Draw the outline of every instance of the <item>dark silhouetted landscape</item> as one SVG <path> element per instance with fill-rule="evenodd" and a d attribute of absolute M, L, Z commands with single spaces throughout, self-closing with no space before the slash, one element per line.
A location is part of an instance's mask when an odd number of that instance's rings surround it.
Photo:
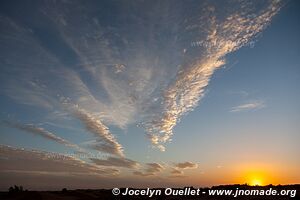
<path fill-rule="evenodd" d="M 141 195 L 135 196 L 125 195 L 127 196 L 119 195 L 114 196 L 112 193 L 112 189 L 92 189 L 83 189 L 69 190 L 64 188 L 60 191 L 31 191 L 20 189 L 20 186 L 15 186 L 10 188 L 8 192 L 0 192 L 0 199 L 5 200 L 51 200 L 55 199 L 62 200 L 83 200 L 116 199 L 165 199 L 169 200 L 170 199 L 174 200 L 181 199 L 243 199 L 247 200 L 254 199 L 278 199 L 282 200 L 287 199 L 299 199 L 300 195 L 300 184 L 290 185 L 279 185 L 257 186 L 241 185 L 237 184 L 235 185 L 228 185 L 214 186 L 210 188 L 200 188 L 201 190 L 206 192 L 206 194 L 201 194 L 198 196 L 171 196 L 162 195 L 150 197 Z M 255 195 L 251 196 L 249 195 L 234 197 L 234 195 L 220 195 L 208 196 L 208 190 L 210 189 L 223 190 L 221 189 L 231 190 L 235 191 L 237 187 L 240 190 L 263 190 L 267 191 L 271 188 L 279 192 L 283 190 L 294 191 L 294 196 L 288 195 L 263 195 L 265 196 Z M 121 193 L 125 191 L 125 188 L 121 188 Z M 160 189 L 164 192 L 164 188 L 156 188 Z"/>

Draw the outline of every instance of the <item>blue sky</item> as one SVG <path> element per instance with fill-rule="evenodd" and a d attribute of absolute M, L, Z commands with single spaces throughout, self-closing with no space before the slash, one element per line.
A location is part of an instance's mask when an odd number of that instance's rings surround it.
<path fill-rule="evenodd" d="M 2 179 L 0 188 L 5 188 L 16 181 L 33 188 L 55 188 L 56 179 L 62 180 L 61 185 L 68 184 L 72 187 L 110 187 L 124 185 L 138 185 L 151 186 L 159 176 L 160 185 L 212 185 L 252 181 L 247 178 L 248 171 L 263 171 L 263 183 L 297 183 L 300 178 L 294 171 L 300 165 L 299 152 L 300 93 L 298 88 L 300 80 L 300 50 L 299 3 L 295 1 L 254 1 L 247 4 L 242 2 L 195 1 L 156 2 L 83 1 L 65 2 L 44 1 L 27 4 L 3 1 L 0 10 L 1 76 L 0 90 L 1 122 L 0 126 L 1 162 L 5 163 L 0 172 Z M 38 181 L 43 178 L 49 180 L 39 186 L 25 181 L 29 179 Z M 32 166 L 16 167 L 18 163 L 33 162 Z M 61 163 L 56 169 L 49 168 L 53 162 Z M 71 154 L 69 160 L 63 160 L 58 156 Z M 84 163 L 82 168 L 76 168 L 78 163 Z M 272 172 L 286 175 L 271 176 Z M 68 174 L 77 174 L 74 180 Z"/>

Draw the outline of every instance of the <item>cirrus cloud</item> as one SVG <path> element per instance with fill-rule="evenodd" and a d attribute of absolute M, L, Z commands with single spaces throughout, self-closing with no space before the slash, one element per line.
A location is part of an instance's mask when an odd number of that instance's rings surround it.
<path fill-rule="evenodd" d="M 183 116 L 192 111 L 202 99 L 212 76 L 216 70 L 226 63 L 225 59 L 226 55 L 237 50 L 250 42 L 265 29 L 282 6 L 281 1 L 272 1 L 266 0 L 259 3 L 255 2 L 236 1 L 213 3 L 214 2 L 182 1 L 174 3 L 167 2 L 163 4 L 156 2 L 147 5 L 147 17 L 144 12 L 144 2 L 123 2 L 109 7 L 115 15 L 114 23 L 108 24 L 106 20 L 111 18 L 107 8 L 96 2 L 44 1 L 36 4 L 39 9 L 33 9 L 27 12 L 27 16 L 32 21 L 16 16 L 0 16 L 1 66 L 1 77 L 0 91 L 19 104 L 41 107 L 49 114 L 55 111 L 65 111 L 62 105 L 62 98 L 82 109 L 75 111 L 72 116 L 80 120 L 85 128 L 96 136 L 98 144 L 93 146 L 97 150 L 117 156 L 124 156 L 123 147 L 109 130 L 110 126 L 115 125 L 124 130 L 131 125 L 138 125 L 144 129 L 152 145 L 163 151 L 166 149 L 165 144 L 172 139 L 173 130 Z M 251 104 L 233 108 L 233 111 L 256 106 Z"/>
<path fill-rule="evenodd" d="M 198 168 L 198 164 L 190 162 L 181 162 L 183 163 L 178 163 L 174 165 L 176 168 L 183 169 L 193 169 Z"/>
<path fill-rule="evenodd" d="M 18 130 L 24 131 L 30 133 L 34 135 L 40 136 L 49 140 L 51 140 L 57 142 L 57 143 L 65 145 L 65 146 L 73 148 L 80 152 L 85 152 L 85 150 L 78 146 L 78 145 L 68 141 L 60 137 L 49 131 L 45 130 L 45 129 L 32 124 L 22 124 L 18 122 L 7 121 L 3 121 L 4 124 L 10 127 L 20 129 Z"/>
<path fill-rule="evenodd" d="M 146 169 L 145 167 L 144 171 L 134 171 L 133 173 L 134 175 L 143 176 L 151 176 L 155 175 L 163 170 L 164 168 L 161 164 L 157 163 L 146 163 Z"/>
<path fill-rule="evenodd" d="M 239 105 L 231 108 L 230 112 L 239 112 L 244 111 L 255 110 L 260 109 L 265 107 L 265 103 L 262 101 L 251 101 L 251 102 Z"/>
<path fill-rule="evenodd" d="M 124 158 L 113 157 L 109 157 L 106 159 L 102 159 L 90 158 L 91 161 L 97 165 L 102 166 L 111 166 L 115 167 L 132 168 L 137 168 L 139 165 L 139 163 L 130 159 Z"/>
<path fill-rule="evenodd" d="M 115 175 L 119 173 L 119 170 L 112 168 L 102 168 L 85 162 L 79 159 L 61 154 L 42 151 L 34 150 L 29 150 L 22 148 L 15 148 L 10 146 L 0 145 L 0 157 L 1 163 L 0 168 L 0 172 L 5 172 L 32 173 L 50 173 L 60 175 L 76 174 L 80 174 L 109 175 Z"/>

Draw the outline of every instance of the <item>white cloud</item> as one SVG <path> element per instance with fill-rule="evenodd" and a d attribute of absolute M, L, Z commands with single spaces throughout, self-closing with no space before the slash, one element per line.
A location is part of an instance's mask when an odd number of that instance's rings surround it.
<path fill-rule="evenodd" d="M 0 168 L 0 172 L 7 172 L 30 173 L 35 173 L 42 174 L 40 173 L 52 174 L 63 175 L 78 174 L 83 174 L 90 175 L 88 174 L 99 175 L 114 175 L 119 173 L 118 169 L 110 168 L 101 168 L 97 166 L 90 164 L 78 159 L 60 154 L 41 151 L 33 150 L 28 150 L 21 148 L 16 148 L 8 146 L 0 145 L 0 157 L 1 163 Z"/>
<path fill-rule="evenodd" d="M 146 163 L 146 168 L 142 171 L 134 171 L 133 173 L 134 175 L 143 176 L 151 176 L 155 175 L 163 170 L 164 168 L 161 164 L 157 163 Z"/>
<path fill-rule="evenodd" d="M 185 161 L 187 162 L 176 163 L 172 164 L 174 165 L 170 167 L 171 171 L 170 172 L 171 176 L 168 177 L 172 178 L 180 178 L 187 177 L 184 174 L 184 170 L 189 169 L 196 169 L 198 168 L 198 164 L 196 163 Z"/>
<path fill-rule="evenodd" d="M 280 8 L 279 1 L 271 3 L 263 9 L 262 8 L 258 14 L 250 7 L 248 7 L 242 3 L 236 6 L 241 6 L 241 9 L 238 9 L 229 14 L 225 19 L 219 19 L 213 14 L 209 16 L 202 16 L 211 24 L 205 24 L 206 26 L 207 36 L 200 41 L 209 45 L 201 49 L 202 51 L 198 58 L 191 60 L 188 64 L 181 67 L 175 79 L 164 92 L 163 111 L 162 113 L 155 116 L 152 121 L 148 122 L 146 125 L 147 129 L 151 136 L 151 140 L 154 145 L 161 145 L 166 142 L 169 141 L 173 133 L 173 128 L 179 121 L 182 116 L 195 108 L 200 100 L 204 95 L 205 88 L 206 88 L 214 71 L 221 66 L 225 64 L 224 58 L 227 54 L 236 50 L 246 44 L 265 28 Z M 250 18 L 246 16 L 251 14 L 254 16 Z M 256 105 L 246 105 L 244 106 L 252 107 Z M 205 25 L 200 22 L 199 27 Z"/>
<path fill-rule="evenodd" d="M 183 163 L 178 163 L 174 165 L 176 168 L 181 169 L 194 169 L 198 168 L 198 164 L 190 162 L 181 162 Z"/>
<path fill-rule="evenodd" d="M 74 148 L 76 151 L 81 152 L 85 152 L 85 150 L 80 147 L 79 146 L 60 137 L 49 131 L 45 130 L 45 129 L 32 124 L 22 124 L 18 122 L 6 121 L 3 122 L 3 123 L 10 127 L 19 129 L 20 130 L 30 133 L 34 135 L 40 136 L 49 140 L 51 140 L 64 145 L 68 147 Z"/>
<path fill-rule="evenodd" d="M 231 108 L 230 112 L 239 112 L 244 111 L 255 110 L 260 109 L 264 107 L 265 107 L 265 103 L 262 101 L 253 101 L 248 103 L 247 103 L 237 106 Z"/>
<path fill-rule="evenodd" d="M 248 43 L 267 26 L 280 7 L 280 1 L 265 1 L 258 7 L 255 2 L 238 2 L 228 3 L 228 9 L 219 8 L 221 4 L 210 5 L 205 3 L 192 4 L 185 2 L 186 6 L 182 7 L 167 3 L 159 6 L 155 3 L 149 5 L 149 15 L 144 22 L 144 12 L 140 9 L 141 4 L 137 3 L 122 7 L 122 3 L 117 5 L 123 11 L 117 14 L 128 13 L 128 8 L 135 8 L 131 18 L 130 27 L 123 23 L 111 24 L 109 28 L 95 13 L 106 14 L 100 9 L 106 9 L 99 6 L 91 6 L 99 12 L 90 11 L 91 4 L 87 2 L 82 4 L 59 1 L 41 3 L 40 11 L 44 14 L 42 18 L 36 18 L 38 24 L 44 24 L 43 19 L 47 18 L 53 23 L 49 27 L 56 37 L 50 38 L 56 45 L 37 37 L 34 27 L 26 27 L 30 25 L 19 24 L 8 18 L 0 17 L 1 34 L 1 58 L 0 89 L 3 93 L 21 104 L 43 107 L 49 113 L 56 111 L 65 112 L 62 102 L 78 105 L 82 110 L 75 112 L 74 117 L 78 118 L 89 132 L 93 133 L 98 139 L 94 146 L 97 150 L 118 156 L 123 156 L 123 147 L 109 131 L 109 125 L 116 125 L 125 130 L 129 125 L 138 124 L 144 128 L 153 145 L 164 151 L 166 142 L 170 141 L 173 134 L 173 129 L 183 116 L 193 110 L 204 96 L 206 88 L 215 70 L 225 63 L 224 57 Z M 206 46 L 190 46 L 195 41 Z M 63 59 L 61 52 L 70 53 Z M 126 18 L 118 15 L 116 21 Z M 196 12 L 189 12 L 190 8 Z M 254 105 L 245 105 L 249 107 Z"/>
<path fill-rule="evenodd" d="M 137 168 L 139 165 L 139 163 L 130 159 L 125 158 L 113 157 L 109 157 L 106 159 L 102 159 L 90 158 L 91 161 L 97 165 L 102 166 L 122 167 L 127 168 Z"/>
<path fill-rule="evenodd" d="M 172 168 L 171 174 L 176 175 L 183 175 L 183 171 L 176 168 Z"/>
<path fill-rule="evenodd" d="M 80 120 L 88 131 L 94 134 L 97 138 L 96 142 L 90 145 L 93 147 L 93 148 L 102 152 L 111 154 L 123 157 L 124 156 L 123 149 L 122 145 L 117 142 L 116 138 L 112 135 L 107 127 L 98 119 L 94 117 L 89 113 L 88 113 L 82 109 L 78 108 L 79 107 L 74 106 L 71 112 L 73 112 L 74 116 Z"/>

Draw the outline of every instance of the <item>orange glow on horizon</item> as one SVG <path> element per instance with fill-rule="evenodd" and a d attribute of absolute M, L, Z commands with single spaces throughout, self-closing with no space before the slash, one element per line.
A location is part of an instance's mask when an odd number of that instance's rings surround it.
<path fill-rule="evenodd" d="M 256 179 L 256 178 L 252 180 L 251 181 L 249 184 L 249 185 L 254 186 L 262 186 L 263 185 L 263 181 L 262 183 L 261 179 Z"/>
<path fill-rule="evenodd" d="M 248 184 L 252 186 L 262 186 L 270 184 L 276 184 L 277 181 L 276 181 L 272 175 L 273 173 L 272 174 L 273 169 L 269 169 L 261 167 L 259 168 L 246 169 L 243 174 L 243 182 Z"/>
<path fill-rule="evenodd" d="M 273 185 L 279 185 L 294 184 L 298 182 L 297 179 L 293 178 L 296 173 L 298 169 L 291 166 L 284 165 L 272 162 L 272 163 L 248 163 L 235 163 L 231 165 L 226 165 L 221 168 L 209 169 L 204 169 L 205 173 L 200 173 L 200 171 L 187 171 L 186 174 L 194 178 L 188 180 L 194 185 L 201 186 L 227 185 L 236 184 L 247 184 L 251 186 L 264 186 L 272 184 Z M 188 179 L 180 178 L 176 180 L 184 185 Z"/>

